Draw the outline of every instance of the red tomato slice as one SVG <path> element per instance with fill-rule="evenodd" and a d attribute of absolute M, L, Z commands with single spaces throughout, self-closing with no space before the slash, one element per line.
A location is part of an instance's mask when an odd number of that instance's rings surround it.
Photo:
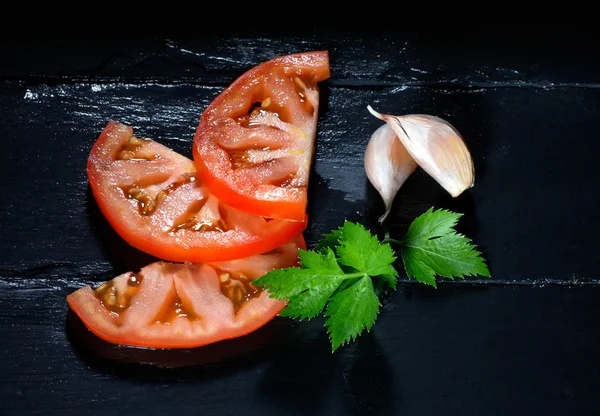
<path fill-rule="evenodd" d="M 87 167 L 90 186 L 100 209 L 111 225 L 123 239 L 131 245 L 161 259 L 180 262 L 185 261 L 195 262 L 231 260 L 269 251 L 290 240 L 302 232 L 306 224 L 280 220 L 271 220 L 235 209 L 223 203 L 206 188 L 197 177 L 194 163 L 189 159 L 151 140 L 134 138 L 132 128 L 117 122 L 110 121 L 91 150 Z"/>
<path fill-rule="evenodd" d="M 293 241 L 287 243 L 268 253 L 231 261 L 211 263 L 181 263 L 155 262 L 143 268 L 136 274 L 129 272 L 118 276 L 94 290 L 89 286 L 81 288 L 67 296 L 68 304 L 90 331 L 105 341 L 117 344 L 155 348 L 191 348 L 245 335 L 264 325 L 276 316 L 284 306 L 285 302 L 270 298 L 268 293 L 252 285 L 252 281 L 269 271 L 277 268 L 292 267 L 298 264 L 298 248 L 305 248 L 304 240 L 300 236 Z"/>
<path fill-rule="evenodd" d="M 305 219 L 309 173 L 314 151 L 319 103 L 319 90 L 316 84 L 330 77 L 330 71 L 327 51 L 317 51 L 279 57 L 254 67 L 242 75 L 212 101 L 202 115 L 195 136 L 194 159 L 200 176 L 209 189 L 220 199 L 233 207 L 262 216 L 300 221 Z"/>

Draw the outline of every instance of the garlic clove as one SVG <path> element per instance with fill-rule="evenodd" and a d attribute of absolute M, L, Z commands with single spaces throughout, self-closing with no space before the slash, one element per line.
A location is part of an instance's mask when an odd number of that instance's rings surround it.
<path fill-rule="evenodd" d="M 455 198 L 465 190 L 473 186 L 474 182 L 474 164 L 470 153 L 460 133 L 448 122 L 438 117 L 427 115 L 416 114 L 397 116 L 382 114 L 367 106 L 368 110 L 376 117 L 384 121 L 390 126 L 401 141 L 408 152 L 420 166 Z"/>
<path fill-rule="evenodd" d="M 379 219 L 380 224 L 386 219 L 390 212 L 394 198 L 400 188 L 406 180 L 417 168 L 417 164 L 403 145 L 390 125 L 384 124 L 373 133 L 367 145 L 364 155 L 364 165 L 366 174 L 370 182 L 377 190 L 383 199 L 385 206 L 385 212 Z"/>

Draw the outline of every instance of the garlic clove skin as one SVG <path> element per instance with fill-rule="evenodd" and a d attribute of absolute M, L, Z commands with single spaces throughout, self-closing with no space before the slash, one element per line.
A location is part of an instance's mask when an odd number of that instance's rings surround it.
<path fill-rule="evenodd" d="M 416 114 L 396 116 L 379 113 L 368 106 L 369 111 L 375 116 L 388 124 L 403 143 L 406 149 L 418 164 L 423 169 L 454 197 L 458 196 L 467 189 L 474 185 L 474 164 L 470 153 L 460 133 L 447 121 L 435 116 Z"/>
<path fill-rule="evenodd" d="M 390 125 L 384 124 L 373 133 L 367 145 L 364 155 L 364 166 L 366 174 L 370 182 L 377 190 L 383 199 L 385 206 L 385 213 L 379 218 L 379 222 L 383 223 L 391 211 L 393 201 L 398 191 L 405 181 L 417 169 L 417 164 L 413 158 L 406 149 Z"/>

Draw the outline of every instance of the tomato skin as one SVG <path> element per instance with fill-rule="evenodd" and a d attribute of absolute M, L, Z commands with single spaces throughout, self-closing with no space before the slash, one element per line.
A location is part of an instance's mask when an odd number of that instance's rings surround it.
<path fill-rule="evenodd" d="M 297 199 L 289 201 L 260 201 L 252 197 L 242 194 L 228 186 L 224 186 L 223 181 L 214 174 L 202 161 L 197 164 L 198 171 L 207 187 L 212 190 L 222 201 L 229 201 L 229 205 L 243 207 L 248 212 L 272 218 L 279 218 L 286 219 L 290 221 L 297 221 L 301 218 L 306 218 L 305 212 L 307 203 L 303 197 L 298 197 Z M 198 151 L 195 146 L 193 150 L 194 158 L 197 160 L 202 159 L 198 155 Z"/>
<path fill-rule="evenodd" d="M 155 214 L 142 216 L 134 202 L 118 187 L 124 183 L 128 186 L 150 180 L 159 182 L 163 188 L 167 189 L 183 177 L 190 178 L 197 174 L 192 161 L 151 140 L 145 141 L 153 160 L 114 160 L 122 147 L 133 137 L 132 127 L 110 120 L 91 150 L 87 166 L 90 187 L 101 212 L 118 234 L 129 244 L 160 259 L 178 262 L 188 261 L 193 262 L 222 261 L 250 256 L 271 250 L 286 242 L 303 231 L 307 222 L 296 223 L 279 220 L 267 221 L 260 217 L 245 213 L 222 204 L 199 180 L 185 184 L 166 196 L 158 206 Z M 225 212 L 231 220 L 233 228 L 226 231 L 195 231 L 184 229 L 173 232 L 169 230 L 175 216 L 169 208 L 169 204 L 183 212 L 191 203 L 200 199 L 207 199 L 213 206 L 217 216 Z"/>
<path fill-rule="evenodd" d="M 231 339 L 246 335 L 256 330 L 271 321 L 285 307 L 285 302 L 268 299 L 268 303 L 260 309 L 260 318 L 250 321 L 237 328 L 231 329 L 226 332 L 215 332 L 200 339 L 186 334 L 175 334 L 165 337 L 159 337 L 151 335 L 144 337 L 128 331 L 124 331 L 106 317 L 106 313 L 102 308 L 102 304 L 98 302 L 91 287 L 87 286 L 68 296 L 67 300 L 70 307 L 78 316 L 89 330 L 100 338 L 110 343 L 135 347 L 141 347 L 163 349 L 196 348 L 227 339 Z"/>
<path fill-rule="evenodd" d="M 235 273 L 243 273 L 252 280 L 275 268 L 292 267 L 298 264 L 298 248 L 307 248 L 301 235 L 294 240 L 279 247 L 279 251 L 226 262 L 183 264 L 157 262 L 143 268 L 139 274 L 125 273 L 108 282 L 115 288 L 116 300 L 128 304 L 121 309 L 107 306 L 97 292 L 87 285 L 66 296 L 68 304 L 89 330 L 101 339 L 114 344 L 152 348 L 193 348 L 245 335 L 267 324 L 284 308 L 285 302 L 270 298 L 268 292 L 264 291 L 244 304 L 238 312 L 234 312 L 231 301 L 219 290 L 220 279 L 215 271 Z M 175 315 L 167 322 L 160 322 L 160 316 L 164 316 L 174 299 L 178 299 L 189 315 Z M 137 292 L 125 301 L 118 299 L 132 289 L 127 285 L 132 276 L 137 276 L 139 287 Z M 198 314 L 197 319 L 191 319 L 191 313 Z"/>
<path fill-rule="evenodd" d="M 257 215 L 303 222 L 306 214 L 308 178 L 313 155 L 319 102 L 317 83 L 330 77 L 328 51 L 313 51 L 279 57 L 256 66 L 237 78 L 231 85 L 215 98 L 203 113 L 196 131 L 193 150 L 193 157 L 200 176 L 209 189 L 221 200 L 232 206 Z M 242 162 L 255 158 L 254 166 L 235 167 L 236 154 L 242 152 Z M 249 115 L 257 102 L 268 102 L 262 114 Z M 240 120 L 249 117 L 251 127 L 240 126 Z M 296 80 L 304 88 L 301 95 L 294 90 Z M 273 156 L 267 160 L 259 159 L 272 150 Z"/>

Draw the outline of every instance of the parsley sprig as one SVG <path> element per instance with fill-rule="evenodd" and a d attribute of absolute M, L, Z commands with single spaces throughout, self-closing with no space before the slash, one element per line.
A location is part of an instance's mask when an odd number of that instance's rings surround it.
<path fill-rule="evenodd" d="M 314 250 L 299 250 L 300 265 L 296 267 L 273 270 L 253 282 L 256 286 L 264 286 L 274 298 L 287 300 L 287 304 L 280 315 L 302 320 L 314 318 L 322 313 L 327 318 L 325 322 L 333 351 L 355 340 L 364 330 L 370 331 L 376 320 L 381 305 L 379 296 L 383 291 L 397 288 L 398 270 L 394 267 L 397 257 L 391 245 L 398 246 L 407 277 L 413 278 L 422 283 L 436 287 L 436 276 L 455 278 L 477 275 L 489 277 L 490 272 L 480 253 L 470 239 L 453 230 L 461 215 L 447 210 L 431 208 L 412 222 L 403 238 L 399 240 L 388 238 L 381 241 L 362 225 L 347 221 L 338 229 L 326 234 Z"/>

